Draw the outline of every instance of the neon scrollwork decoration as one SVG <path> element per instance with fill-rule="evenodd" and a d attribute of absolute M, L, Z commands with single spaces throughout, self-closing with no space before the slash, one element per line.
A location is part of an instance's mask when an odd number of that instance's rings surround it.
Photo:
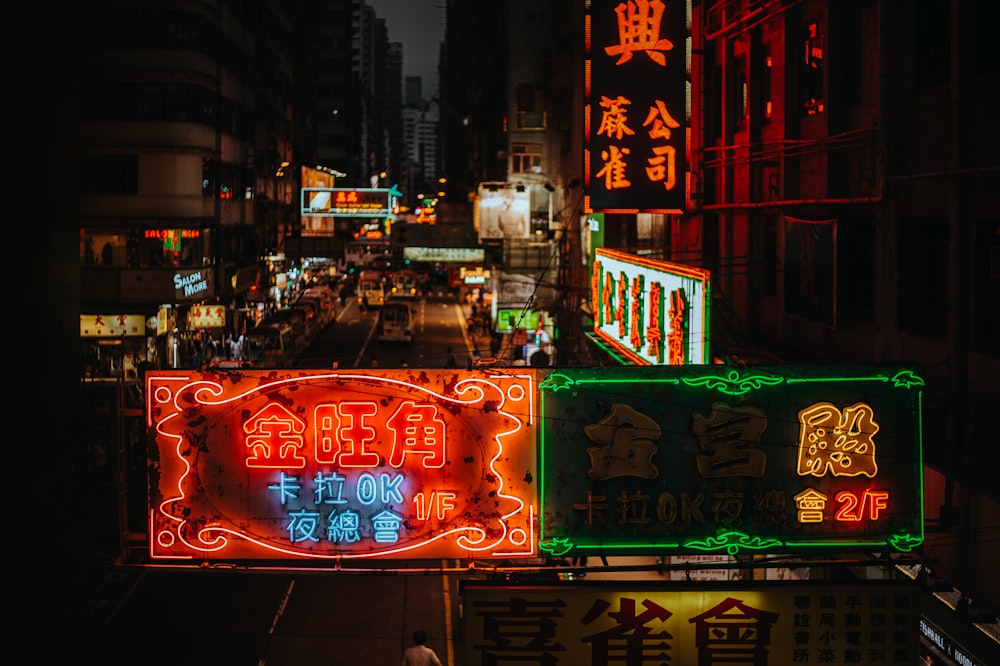
<path fill-rule="evenodd" d="M 541 542 L 554 553 L 569 545 L 572 553 L 685 555 L 700 551 L 795 553 L 893 548 L 906 553 L 923 542 L 920 410 L 923 382 L 916 367 L 766 366 L 762 367 L 690 366 L 562 369 L 540 382 Z"/>
<path fill-rule="evenodd" d="M 221 374 L 163 370 L 147 375 L 147 419 L 151 434 L 150 479 L 150 552 L 153 559 L 302 559 L 315 560 L 472 557 L 514 559 L 536 556 L 537 540 L 535 477 L 535 380 L 534 373 L 383 370 L 366 372 L 254 371 Z"/>

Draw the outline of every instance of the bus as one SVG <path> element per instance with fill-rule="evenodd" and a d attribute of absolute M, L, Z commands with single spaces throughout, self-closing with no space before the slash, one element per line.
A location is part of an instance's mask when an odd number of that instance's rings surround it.
<path fill-rule="evenodd" d="M 418 296 L 420 289 L 420 281 L 417 273 L 410 269 L 402 269 L 397 271 L 393 274 L 392 281 L 391 295 L 412 298 Z"/>
<path fill-rule="evenodd" d="M 312 299 L 299 299 L 292 305 L 290 309 L 300 313 L 305 320 L 307 346 L 310 345 L 318 339 L 324 328 L 321 318 L 322 317 L 319 304 Z"/>
<path fill-rule="evenodd" d="M 296 307 L 291 307 L 273 312 L 265 317 L 259 324 L 275 326 L 289 326 L 292 330 L 292 337 L 294 349 L 303 350 L 311 344 L 318 332 L 313 329 L 307 312 Z"/>
<path fill-rule="evenodd" d="M 393 343 L 404 343 L 408 344 L 412 342 L 412 324 L 413 316 L 410 304 L 407 300 L 390 297 L 383 305 L 380 311 L 376 326 L 376 340 L 380 342 Z"/>
<path fill-rule="evenodd" d="M 360 273 L 355 290 L 358 304 L 366 303 L 371 307 L 381 306 L 384 302 L 385 296 L 383 277 L 381 271 L 365 270 Z"/>
<path fill-rule="evenodd" d="M 299 344 L 292 326 L 279 323 L 269 323 L 265 320 L 245 333 L 242 349 L 243 358 L 251 363 L 253 368 L 269 369 L 274 368 L 292 368 L 302 350 Z"/>
<path fill-rule="evenodd" d="M 315 285 L 305 289 L 299 300 L 306 299 L 312 299 L 318 303 L 320 312 L 320 323 L 322 327 L 327 326 L 336 319 L 338 298 L 336 292 L 328 286 L 324 285 Z"/>

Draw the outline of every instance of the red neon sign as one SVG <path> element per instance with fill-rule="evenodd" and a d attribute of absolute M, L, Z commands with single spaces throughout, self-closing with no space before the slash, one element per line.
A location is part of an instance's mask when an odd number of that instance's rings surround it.
<path fill-rule="evenodd" d="M 449 557 L 524 558 L 537 556 L 534 373 L 384 370 L 375 372 L 259 371 L 228 373 L 165 371 L 147 374 L 147 420 L 150 431 L 150 554 L 155 559 L 258 559 L 445 558 Z"/>

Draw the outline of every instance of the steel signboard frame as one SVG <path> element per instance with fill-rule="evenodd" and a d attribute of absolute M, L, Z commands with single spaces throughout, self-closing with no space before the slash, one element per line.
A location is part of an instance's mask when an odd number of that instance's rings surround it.
<path fill-rule="evenodd" d="M 510 183 L 499 183 L 485 182 L 479 184 L 477 200 L 474 210 L 474 215 L 480 241 L 501 239 L 508 240 L 520 239 L 525 240 L 530 239 L 531 219 L 530 193 L 527 187 Z"/>
<path fill-rule="evenodd" d="M 389 188 L 317 188 L 303 187 L 301 191 L 301 215 L 324 217 L 338 216 L 343 217 L 374 217 L 381 218 L 393 215 L 398 211 L 399 191 Z"/>
<path fill-rule="evenodd" d="M 905 366 L 788 366 L 736 368 L 719 365 L 674 367 L 562 368 L 540 380 L 540 441 L 541 549 L 553 555 L 725 553 L 731 554 L 911 550 L 924 541 L 921 424 L 922 378 L 916 368 Z"/>
<path fill-rule="evenodd" d="M 149 447 L 149 546 L 151 559 L 195 562 L 266 559 L 328 561 L 357 559 L 496 558 L 512 560 L 537 557 L 535 373 L 514 371 L 386 370 L 362 371 L 153 371 L 146 373 L 146 413 Z"/>
<path fill-rule="evenodd" d="M 522 586 L 475 582 L 462 584 L 464 631 L 462 664 L 489 666 L 519 663 L 584 666 L 604 666 L 610 664 L 752 664 L 760 666 L 811 663 L 835 665 L 878 664 L 885 666 L 911 666 L 919 661 L 919 588 L 908 583 L 853 583 L 849 585 L 770 581 L 766 583 L 713 583 L 615 582 L 584 581 L 558 585 Z"/>
<path fill-rule="evenodd" d="M 584 135 L 585 212 L 636 213 L 683 213 L 689 200 L 690 66 L 690 0 L 659 0 L 641 3 L 591 0 L 585 19 L 585 83 Z"/>
<path fill-rule="evenodd" d="M 636 365 L 667 365 L 706 364 L 711 362 L 710 337 L 710 312 L 711 294 L 710 271 L 701 268 L 645 257 L 607 248 L 597 248 L 591 270 L 591 300 L 595 335 Z"/>

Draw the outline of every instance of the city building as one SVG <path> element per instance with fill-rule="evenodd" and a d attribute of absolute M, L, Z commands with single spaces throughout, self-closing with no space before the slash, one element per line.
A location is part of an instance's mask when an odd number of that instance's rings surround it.
<path fill-rule="evenodd" d="M 421 203 L 418 199 L 436 199 L 438 180 L 437 157 L 439 109 L 434 99 L 424 99 L 422 91 L 422 82 L 420 77 L 405 77 L 405 102 L 402 108 L 403 135 L 403 146 L 407 159 L 403 190 L 408 206 L 411 210 Z"/>
<path fill-rule="evenodd" d="M 552 291 L 533 305 L 557 322 L 557 361 L 566 365 L 595 363 L 602 353 L 587 342 L 589 277 L 582 225 L 600 224 L 605 246 L 709 270 L 712 276 L 712 357 L 728 363 L 920 363 L 926 374 L 922 445 L 927 539 L 920 549 L 958 612 L 969 599 L 989 618 L 1000 605 L 1000 589 L 991 568 L 998 555 L 1000 506 L 994 478 L 1000 455 L 990 416 L 1000 402 L 1000 282 L 997 278 L 1000 172 L 988 94 L 1000 87 L 1000 68 L 990 40 L 998 9 L 986 0 L 927 2 L 884 0 L 730 0 L 665 3 L 662 21 L 683 21 L 691 44 L 684 62 L 686 147 L 682 205 L 672 212 L 588 210 L 585 110 L 585 3 L 561 0 L 489 4 L 449 0 L 441 72 L 437 177 L 447 178 L 439 209 L 464 225 L 474 225 L 476 198 L 485 184 L 527 193 L 530 224 L 527 237 L 486 239 L 487 263 L 511 274 L 539 279 Z M 46 300 L 31 374 L 37 396 L 54 392 L 108 432 L 122 436 L 130 426 L 80 379 L 116 378 L 149 362 L 172 368 L 191 363 L 191 309 L 208 324 L 201 336 L 235 332 L 273 292 L 286 265 L 283 240 L 299 233 L 297 167 L 323 165 L 339 171 L 348 185 L 368 186 L 372 176 L 405 183 L 414 156 L 391 152 L 404 142 L 400 52 L 388 43 L 384 24 L 358 0 L 328 1 L 312 5 L 259 5 L 256 13 L 240 13 L 236 3 L 208 2 L 137 10 L 106 2 L 34 19 L 48 27 L 45 46 L 66 61 L 60 69 L 31 69 L 28 163 L 34 202 L 43 202 L 44 223 L 29 222 L 30 275 L 41 275 Z M 97 449 L 85 428 L 58 453 L 93 463 Z M 592 2 L 589 11 L 613 11 L 614 4 Z M 54 188 L 41 174 L 56 174 L 63 184 Z M 338 28 L 350 14 L 351 37 Z"/>
<path fill-rule="evenodd" d="M 922 423 L 927 537 L 922 549 L 938 576 L 984 607 L 998 608 L 1000 592 L 990 571 L 997 552 L 1000 506 L 992 479 L 1000 454 L 989 420 L 1000 398 L 1000 283 L 997 278 L 1000 165 L 991 139 L 997 136 L 983 93 L 1000 85 L 1000 61 L 990 49 L 989 28 L 998 10 L 989 2 L 785 1 L 720 0 L 616 6 L 620 12 L 656 14 L 647 25 L 681 27 L 691 48 L 676 39 L 666 57 L 684 76 L 687 97 L 676 130 L 686 132 L 676 211 L 577 209 L 570 190 L 554 205 L 567 229 L 558 252 L 560 301 L 553 314 L 575 320 L 558 344 L 560 363 L 589 363 L 601 350 L 580 348 L 590 321 L 582 302 L 589 288 L 578 224 L 600 226 L 605 246 L 710 270 L 712 278 L 712 357 L 731 364 L 920 362 L 928 376 Z M 442 64 L 442 156 L 451 201 L 473 200 L 479 183 L 551 184 L 557 192 L 582 175 L 594 190 L 594 154 L 588 174 L 574 139 L 583 136 L 584 92 L 557 82 L 583 80 L 583 22 L 577 2 L 512 2 L 488 11 L 448 2 L 445 54 Z M 613 27 L 616 3 L 590 3 L 591 22 Z M 515 241 L 503 241 L 487 259 L 509 270 Z M 483 39 L 498 46 L 487 51 L 476 47 Z M 535 175 L 521 164 L 540 165 Z"/>

